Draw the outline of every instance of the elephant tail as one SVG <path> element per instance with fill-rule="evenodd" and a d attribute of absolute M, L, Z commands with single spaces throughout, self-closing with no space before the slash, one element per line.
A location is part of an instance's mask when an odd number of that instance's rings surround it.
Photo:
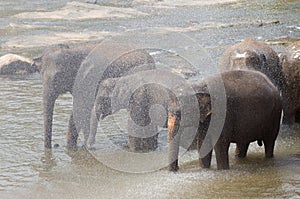
<path fill-rule="evenodd" d="M 257 140 L 257 144 L 260 146 L 262 146 L 262 140 Z"/>

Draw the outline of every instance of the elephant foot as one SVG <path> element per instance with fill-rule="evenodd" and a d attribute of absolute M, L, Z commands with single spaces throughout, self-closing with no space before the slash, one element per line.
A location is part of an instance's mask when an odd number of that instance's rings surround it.
<path fill-rule="evenodd" d="M 67 145 L 66 149 L 68 153 L 78 152 L 76 151 L 78 151 L 78 147 L 68 147 Z"/>
<path fill-rule="evenodd" d="M 78 152 L 78 148 L 76 147 L 77 148 L 71 147 L 66 147 L 66 153 L 69 157 L 73 158 L 77 156 L 76 155 Z"/>
<path fill-rule="evenodd" d="M 275 141 L 262 141 L 264 142 L 265 150 L 265 158 L 273 158 L 274 156 L 274 151 Z"/>
<path fill-rule="evenodd" d="M 168 166 L 168 170 L 173 172 L 177 172 L 179 170 L 178 161 L 177 159 L 176 161 L 175 161 Z"/>
<path fill-rule="evenodd" d="M 205 157 L 201 158 L 199 158 L 200 162 L 200 166 L 203 168 L 210 168 L 211 164 L 212 155 L 212 151 L 210 151 Z"/>
<path fill-rule="evenodd" d="M 66 149 L 67 148 L 69 150 L 77 150 L 78 149 L 77 144 L 76 142 L 76 144 L 72 143 L 67 143 Z"/>
<path fill-rule="evenodd" d="M 88 149 L 92 149 L 92 150 L 96 148 L 94 147 L 95 143 L 95 139 L 89 139 L 86 145 Z"/>
<path fill-rule="evenodd" d="M 211 164 L 211 162 L 207 162 L 207 161 L 200 160 L 200 164 L 201 168 L 206 168 L 204 169 L 210 168 Z"/>
<path fill-rule="evenodd" d="M 228 152 L 230 143 L 228 142 L 220 142 L 216 144 L 214 148 L 215 150 L 216 157 L 217 163 L 217 169 L 220 170 L 228 170 L 229 168 L 229 159 Z"/>
<path fill-rule="evenodd" d="M 217 169 L 220 170 L 229 170 L 230 168 L 229 169 L 229 164 L 227 165 L 217 165 Z"/>
<path fill-rule="evenodd" d="M 249 143 L 245 144 L 237 143 L 236 145 L 235 156 L 236 158 L 241 159 L 246 157 L 248 148 L 249 147 Z"/>

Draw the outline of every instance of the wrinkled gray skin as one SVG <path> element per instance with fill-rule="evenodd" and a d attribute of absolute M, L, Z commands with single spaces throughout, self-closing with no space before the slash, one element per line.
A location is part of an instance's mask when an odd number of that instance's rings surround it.
<path fill-rule="evenodd" d="M 157 84 L 148 84 L 140 77 L 150 76 L 153 70 L 148 70 L 146 71 L 139 72 L 119 78 L 111 78 L 105 80 L 100 84 L 93 111 L 96 115 L 91 122 L 92 130 L 89 135 L 88 144 L 90 148 L 95 142 L 95 138 L 98 122 L 97 118 L 103 119 L 108 116 L 113 114 L 122 109 L 127 109 L 129 113 L 128 125 L 129 141 L 129 146 L 130 150 L 135 152 L 156 150 L 157 146 L 158 126 L 166 127 L 166 123 L 169 98 L 175 99 L 175 95 L 168 90 Z M 162 109 L 156 110 L 151 110 L 151 106 L 160 105 Z"/>
<path fill-rule="evenodd" d="M 228 151 L 230 143 L 237 143 L 236 153 L 236 157 L 243 158 L 246 156 L 248 147 L 251 142 L 258 141 L 258 145 L 264 144 L 265 148 L 265 157 L 269 158 L 273 157 L 273 152 L 276 139 L 279 131 L 282 106 L 278 90 L 265 75 L 257 71 L 245 70 L 236 70 L 221 73 L 225 88 L 227 101 L 226 114 L 224 126 L 220 136 L 213 148 L 215 151 L 218 169 L 229 169 Z M 192 82 L 191 84 L 195 91 L 199 104 L 200 118 L 197 135 L 198 149 L 199 153 L 208 129 L 210 122 L 212 116 L 217 113 L 211 112 L 211 98 L 207 88 L 208 84 L 213 86 L 217 76 L 212 76 L 198 82 Z M 176 160 L 169 162 L 169 170 L 174 171 L 178 171 L 178 149 L 179 141 L 172 142 L 178 132 L 180 120 L 180 111 L 169 112 L 168 121 L 168 130 L 170 147 L 174 150 L 169 150 L 169 160 Z M 212 150 L 204 157 L 199 156 L 200 164 L 203 168 L 209 168 L 211 164 Z"/>
<path fill-rule="evenodd" d="M 285 76 L 286 82 L 286 88 L 284 92 L 282 93 L 283 107 L 283 124 L 287 124 L 290 125 L 295 123 L 296 122 L 300 122 L 298 117 L 299 117 L 300 105 L 300 41 L 299 41 L 292 44 L 286 48 L 286 53 L 283 57 L 282 65 L 282 69 Z"/>
<path fill-rule="evenodd" d="M 43 53 L 41 57 L 34 59 L 34 63 L 39 69 L 42 78 L 43 86 L 44 136 L 44 148 L 51 148 L 53 112 L 55 102 L 59 95 L 69 92 L 72 94 L 72 91 L 75 79 L 82 62 L 87 56 L 97 45 L 89 45 L 72 48 L 63 45 L 59 48 L 55 48 L 47 50 Z M 151 69 L 155 67 L 153 58 L 144 50 L 140 50 L 134 51 L 119 58 L 113 57 L 114 52 L 110 52 L 110 49 L 117 45 L 121 52 L 126 52 L 126 49 L 133 49 L 125 44 L 101 44 L 101 48 L 97 51 L 102 52 L 102 56 L 113 61 L 109 66 L 102 66 L 107 67 L 103 75 L 102 80 L 108 78 L 119 77 L 128 73 L 137 66 L 145 64 Z M 70 115 L 69 124 L 67 135 L 67 148 L 76 149 L 77 145 L 78 131 L 77 133 L 73 119 L 73 114 Z"/>
<path fill-rule="evenodd" d="M 26 75 L 34 73 L 38 71 L 36 66 L 31 59 L 26 58 L 18 55 L 12 54 L 7 54 L 1 57 L 0 58 L 0 75 Z"/>
<path fill-rule="evenodd" d="M 284 77 L 282 73 L 282 69 L 279 58 L 277 54 L 270 46 L 263 42 L 257 41 L 252 38 L 248 38 L 243 41 L 227 48 L 220 58 L 219 62 L 219 66 L 221 71 L 232 70 L 244 69 L 255 70 L 259 71 L 265 74 L 281 92 L 284 88 Z"/>

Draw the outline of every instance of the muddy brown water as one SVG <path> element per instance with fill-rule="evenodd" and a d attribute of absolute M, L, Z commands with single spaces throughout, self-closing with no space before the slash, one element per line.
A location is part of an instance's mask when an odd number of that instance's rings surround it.
<path fill-rule="evenodd" d="M 53 143 L 58 144 L 58 148 L 53 148 L 52 160 L 45 159 L 43 144 L 42 87 L 38 73 L 30 76 L 0 77 L 0 198 L 141 198 L 300 198 L 300 126 L 296 125 L 292 127 L 282 126 L 275 148 L 275 158 L 271 160 L 264 160 L 263 148 L 254 143 L 250 145 L 248 157 L 244 160 L 238 161 L 233 158 L 234 144 L 230 150 L 230 171 L 217 171 L 214 156 L 211 169 L 204 170 L 199 167 L 196 151 L 186 152 L 180 159 L 180 171 L 176 174 L 168 172 L 165 168 L 145 173 L 131 173 L 115 170 L 110 164 L 127 164 L 120 161 L 119 148 L 127 149 L 127 137 L 122 128 L 124 112 L 120 112 L 113 117 L 109 117 L 100 124 L 100 131 L 97 135 L 97 143 L 104 161 L 98 161 L 81 152 L 72 159 L 66 150 L 65 134 L 69 115 L 72 109 L 72 97 L 68 94 L 61 96 L 56 103 L 53 130 Z M 250 36 L 260 40 L 288 42 L 300 38 L 300 1 L 236 1 L 222 5 L 202 5 L 193 1 L 177 1 L 176 6 L 167 1 L 124 1 L 120 0 L 108 1 L 98 1 L 97 8 L 106 13 L 108 18 L 86 18 L 80 20 L 65 10 L 76 8 L 84 13 L 91 8 L 72 2 L 66 5 L 67 1 L 50 1 L 35 0 L 30 2 L 21 0 L 11 1 L 0 0 L 0 54 L 13 53 L 20 54 L 31 58 L 37 56 L 46 45 L 65 43 L 72 45 L 89 42 L 96 42 L 111 35 L 122 34 L 126 31 L 138 28 L 158 28 L 158 34 L 165 34 L 169 32 L 183 32 L 201 45 L 215 61 L 222 52 L 225 47 Z M 56 14 L 64 10 L 64 17 L 73 16 L 67 19 L 43 17 L 31 19 L 27 13 L 52 11 Z M 158 153 L 151 154 L 154 158 L 153 165 L 157 164 L 166 147 L 166 131 L 162 129 Z M 181 63 L 173 57 L 165 59 L 170 63 Z M 283 50 L 283 45 L 272 45 L 279 52 Z M 109 12 L 110 8 L 104 6 L 122 9 Z M 202 66 L 201 71 L 211 70 L 206 66 Z M 80 134 L 79 144 L 80 146 L 84 137 Z M 115 162 L 106 163 L 113 158 Z"/>

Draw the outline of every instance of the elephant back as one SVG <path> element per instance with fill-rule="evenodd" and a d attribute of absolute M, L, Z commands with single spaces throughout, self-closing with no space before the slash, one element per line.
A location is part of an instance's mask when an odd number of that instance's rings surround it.
<path fill-rule="evenodd" d="M 283 90 L 284 84 L 284 76 L 282 72 L 282 67 L 279 58 L 277 54 L 270 46 L 263 42 L 257 41 L 251 38 L 248 38 L 243 41 L 227 48 L 221 56 L 219 62 L 219 67 L 222 71 L 231 70 L 247 69 L 251 70 L 255 70 L 259 71 L 263 73 L 281 90 Z"/>
<path fill-rule="evenodd" d="M 85 136 L 89 135 L 90 114 L 99 90 L 99 85 L 105 80 L 111 78 L 116 78 L 124 76 L 139 70 L 136 68 L 141 68 L 141 70 L 145 70 L 155 68 L 154 60 L 146 50 L 141 49 L 134 45 L 115 43 L 104 44 L 106 43 L 98 45 L 93 49 L 82 63 L 77 73 L 73 88 L 73 107 L 74 119 L 76 121 L 76 129 L 83 129 Z"/>
<path fill-rule="evenodd" d="M 100 80 L 111 78 L 115 78 L 125 76 L 143 70 L 155 69 L 155 63 L 153 58 L 147 51 L 143 49 L 139 49 L 136 45 L 120 44 L 101 44 L 93 50 L 102 57 L 107 60 L 108 65 L 101 67 L 106 67 Z"/>

